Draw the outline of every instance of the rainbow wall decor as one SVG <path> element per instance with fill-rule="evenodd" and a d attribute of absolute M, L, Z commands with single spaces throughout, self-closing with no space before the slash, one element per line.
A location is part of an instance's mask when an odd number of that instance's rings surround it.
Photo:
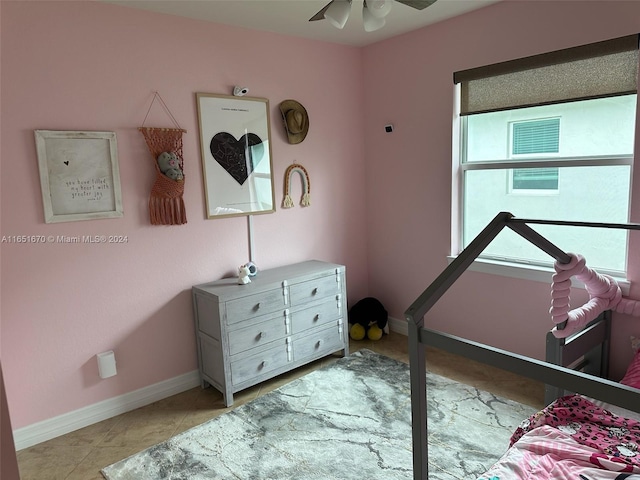
<path fill-rule="evenodd" d="M 290 189 L 291 178 L 294 173 L 299 173 L 302 181 L 303 193 L 300 205 L 304 207 L 310 206 L 310 181 L 308 173 L 302 165 L 293 163 L 295 164 L 290 165 L 285 172 L 285 179 L 284 183 L 285 195 L 283 202 L 283 208 L 292 208 L 294 205 L 290 195 L 291 187 Z"/>

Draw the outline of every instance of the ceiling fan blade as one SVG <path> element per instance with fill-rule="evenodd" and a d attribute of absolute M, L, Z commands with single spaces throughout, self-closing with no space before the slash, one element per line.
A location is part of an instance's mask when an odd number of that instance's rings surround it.
<path fill-rule="evenodd" d="M 398 2 L 418 10 L 422 10 L 426 8 L 436 2 L 436 0 L 395 0 Z"/>
<path fill-rule="evenodd" d="M 314 21 L 326 19 L 324 15 L 327 10 L 329 7 L 333 2 L 333 0 L 330 1 L 330 2 L 312 17 L 308 20 L 310 21 Z"/>

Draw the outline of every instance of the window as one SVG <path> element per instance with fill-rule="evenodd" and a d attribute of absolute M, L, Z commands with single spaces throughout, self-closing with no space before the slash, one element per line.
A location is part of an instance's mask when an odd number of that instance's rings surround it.
<path fill-rule="evenodd" d="M 536 120 L 512 123 L 511 146 L 511 154 L 512 158 L 522 155 L 528 155 L 533 156 L 559 154 L 560 124 L 560 118 Z M 554 192 L 558 191 L 558 168 L 550 167 L 548 168 L 527 168 L 513 169 L 511 177 L 511 193 Z"/>
<path fill-rule="evenodd" d="M 511 192 L 531 193 L 533 191 L 554 192 L 558 190 L 558 178 L 559 168 L 525 168 L 513 169 L 511 179 Z"/>
<path fill-rule="evenodd" d="M 560 118 L 554 118 L 552 119 L 535 120 L 523 122 L 517 122 L 512 124 L 512 155 L 533 155 L 540 154 L 559 153 L 559 146 Z"/>
<path fill-rule="evenodd" d="M 509 211 L 518 217 L 556 220 L 628 223 L 637 99 L 638 35 L 455 73 L 454 81 L 460 84 L 460 154 L 455 167 L 454 190 L 458 195 L 459 212 L 453 212 L 454 220 L 459 227 L 460 237 L 451 239 L 458 251 L 467 246 L 499 211 Z M 535 229 L 563 250 L 583 254 L 590 266 L 604 272 L 620 275 L 626 274 L 627 234 L 624 230 L 561 226 L 537 225 Z M 480 257 L 526 265 L 552 266 L 553 258 L 506 228 L 485 250 Z"/>

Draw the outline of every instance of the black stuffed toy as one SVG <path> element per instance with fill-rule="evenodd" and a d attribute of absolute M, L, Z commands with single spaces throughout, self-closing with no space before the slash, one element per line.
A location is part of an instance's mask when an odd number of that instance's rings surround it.
<path fill-rule="evenodd" d="M 372 340 L 378 340 L 382 337 L 383 331 L 387 324 L 388 320 L 388 313 L 380 301 L 372 297 L 366 297 L 352 306 L 348 313 L 348 320 L 350 324 L 350 335 L 353 340 L 361 340 L 366 336 Z"/>

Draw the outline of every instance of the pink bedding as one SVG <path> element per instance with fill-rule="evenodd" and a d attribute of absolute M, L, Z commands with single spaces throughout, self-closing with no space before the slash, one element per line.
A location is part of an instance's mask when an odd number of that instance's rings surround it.
<path fill-rule="evenodd" d="M 559 399 L 521 424 L 512 437 L 511 447 L 500 460 L 480 478 L 486 480 L 529 479 L 534 480 L 624 480 L 640 480 L 640 422 L 616 415 L 578 395 L 572 395 Z"/>

